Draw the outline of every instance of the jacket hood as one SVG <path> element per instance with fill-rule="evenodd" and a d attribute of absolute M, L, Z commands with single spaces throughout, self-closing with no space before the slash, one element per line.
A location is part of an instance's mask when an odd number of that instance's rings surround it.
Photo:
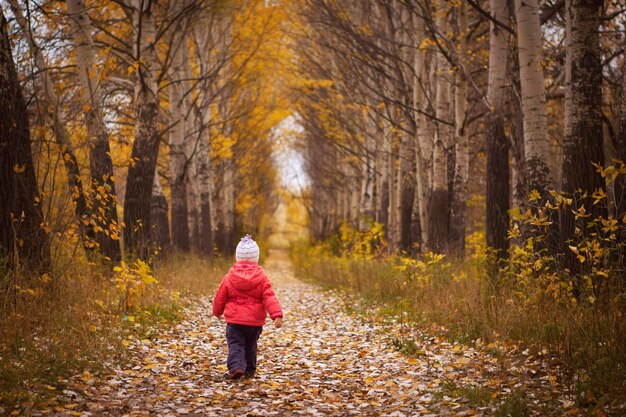
<path fill-rule="evenodd" d="M 230 269 L 229 273 L 232 285 L 237 288 L 245 291 L 257 286 L 266 276 L 262 268 L 256 263 L 253 262 L 239 261 Z"/>

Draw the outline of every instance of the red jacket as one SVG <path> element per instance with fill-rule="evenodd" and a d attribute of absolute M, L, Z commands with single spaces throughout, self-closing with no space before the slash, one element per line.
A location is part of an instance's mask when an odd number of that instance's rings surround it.
<path fill-rule="evenodd" d="M 213 315 L 218 317 L 224 314 L 227 323 L 254 326 L 264 326 L 267 313 L 274 319 L 283 316 L 279 301 L 276 297 L 269 279 L 261 267 L 254 262 L 240 261 L 235 264 L 223 279 L 213 302 Z"/>

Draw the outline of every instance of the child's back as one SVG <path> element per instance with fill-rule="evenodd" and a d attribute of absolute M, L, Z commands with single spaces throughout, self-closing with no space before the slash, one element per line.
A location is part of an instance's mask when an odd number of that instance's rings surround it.
<path fill-rule="evenodd" d="M 281 309 L 270 282 L 262 267 L 254 262 L 244 261 L 238 261 L 224 278 L 216 296 L 213 306 L 213 314 L 220 317 L 223 313 L 227 323 L 255 326 L 264 326 L 268 312 L 273 320 L 278 317 L 282 317 Z"/>
<path fill-rule="evenodd" d="M 227 323 L 226 333 L 229 350 L 227 364 L 231 377 L 238 378 L 244 375 L 253 376 L 256 370 L 257 341 L 260 335 L 268 313 L 278 329 L 281 327 L 283 314 L 279 302 L 274 293 L 271 283 L 262 268 L 258 265 L 259 253 L 258 244 L 247 234 L 237 246 L 236 254 L 237 262 L 223 279 L 213 303 L 213 314 L 220 319 L 223 313 Z"/>

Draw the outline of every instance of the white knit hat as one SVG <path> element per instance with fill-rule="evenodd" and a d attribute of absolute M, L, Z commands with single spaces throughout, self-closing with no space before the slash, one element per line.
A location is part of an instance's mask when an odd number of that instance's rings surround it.
<path fill-rule="evenodd" d="M 257 244 L 248 233 L 241 240 L 238 244 L 236 250 L 236 258 L 237 262 L 242 261 L 250 261 L 258 263 L 260 252 L 259 248 Z"/>

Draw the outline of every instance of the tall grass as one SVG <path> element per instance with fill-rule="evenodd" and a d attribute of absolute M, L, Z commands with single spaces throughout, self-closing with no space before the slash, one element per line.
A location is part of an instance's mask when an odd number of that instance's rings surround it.
<path fill-rule="evenodd" d="M 88 262 L 80 257 L 56 261 L 57 267 L 44 276 L 34 276 L 28 271 L 0 271 L 0 405 L 11 407 L 18 402 L 36 400 L 49 393 L 67 376 L 86 369 L 96 373 L 104 363 L 124 361 L 123 340 L 138 327 L 145 329 L 178 318 L 179 309 L 193 297 L 208 296 L 216 287 L 231 262 L 220 259 L 207 260 L 195 255 L 174 255 L 169 259 L 161 262 L 153 273 L 158 281 L 141 294 L 129 309 L 122 308 L 118 274 Z M 137 318 L 133 327 L 128 326 L 129 315 Z"/>
<path fill-rule="evenodd" d="M 299 275 L 330 286 L 342 288 L 351 293 L 357 293 L 371 302 L 385 305 L 385 309 L 431 329 L 446 328 L 447 336 L 468 343 L 479 338 L 484 341 L 496 340 L 524 345 L 532 350 L 539 351 L 546 349 L 558 358 L 570 381 L 576 381 L 571 387 L 583 397 L 600 399 L 606 394 L 617 401 L 626 401 L 626 323 L 623 316 L 623 307 L 617 297 L 601 308 L 596 305 L 564 303 L 547 296 L 539 297 L 522 294 L 512 281 L 503 276 L 502 283 L 496 291 L 491 289 L 482 256 L 470 257 L 466 260 L 449 260 L 428 255 L 417 262 L 396 255 L 376 258 L 350 255 L 337 256 L 323 246 L 298 245 L 291 253 L 294 266 Z"/>

